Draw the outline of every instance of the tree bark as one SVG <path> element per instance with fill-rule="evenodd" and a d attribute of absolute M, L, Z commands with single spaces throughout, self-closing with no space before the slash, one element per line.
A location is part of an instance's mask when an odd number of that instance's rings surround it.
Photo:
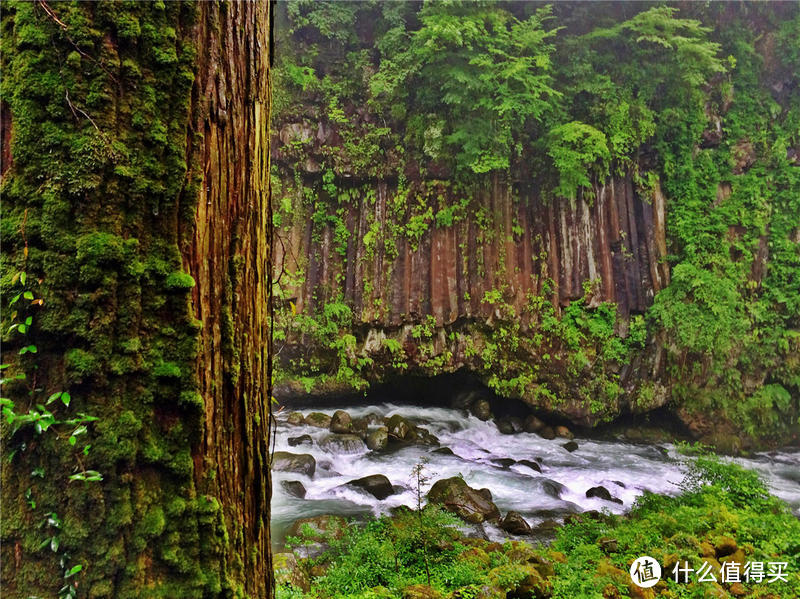
<path fill-rule="evenodd" d="M 49 430 L 2 425 L 2 586 L 4 597 L 54 596 L 66 582 L 81 597 L 271 597 L 273 584 L 269 546 L 270 324 L 271 220 L 269 208 L 270 15 L 268 2 L 186 3 L 37 3 L 2 4 L 1 167 L 4 210 L 2 225 L 3 363 L 10 364 L 3 375 L 26 375 L 7 384 L 3 394 L 14 401 L 13 412 L 23 415 L 56 392 L 69 391 L 72 401 L 49 405 L 57 421 Z M 74 427 L 63 422 L 82 412 L 97 418 L 75 444 L 67 441 Z M 5 333 L 14 320 L 30 316 L 33 323 L 26 332 Z M 104 477 L 100 483 L 69 480 L 94 469 Z M 29 291 L 37 301 L 8 302 L 19 291 Z M 78 564 L 83 568 L 65 580 L 64 575 Z M 37 352 L 18 353 L 33 344 Z"/>

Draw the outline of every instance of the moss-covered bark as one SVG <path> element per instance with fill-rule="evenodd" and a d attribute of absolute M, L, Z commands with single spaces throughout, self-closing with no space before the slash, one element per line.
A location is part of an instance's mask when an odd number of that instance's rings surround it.
<path fill-rule="evenodd" d="M 58 419 L 82 411 L 99 418 L 89 426 L 90 451 L 85 456 L 55 434 L 3 430 L 2 588 L 6 597 L 53 596 L 64 583 L 61 558 L 84 567 L 76 576 L 79 597 L 265 597 L 270 595 L 268 434 L 269 414 L 269 285 L 270 253 L 268 221 L 269 15 L 268 3 L 34 3 L 3 4 L 2 39 L 3 163 L 3 293 L 6 299 L 18 283 L 13 273 L 25 271 L 43 305 L 25 307 L 36 317 L 25 343 L 36 343 L 38 353 L 19 356 L 20 337 L 5 335 L 3 361 L 28 378 L 5 389 L 19 411 L 55 390 L 69 390 L 73 403 L 55 410 Z M 58 551 L 39 546 L 49 533 L 39 523 L 51 511 L 62 521 Z M 77 463 L 104 475 L 102 483 L 69 482 Z M 34 398 L 26 397 L 33 380 Z M 4 326 L 10 314 L 4 303 Z"/>

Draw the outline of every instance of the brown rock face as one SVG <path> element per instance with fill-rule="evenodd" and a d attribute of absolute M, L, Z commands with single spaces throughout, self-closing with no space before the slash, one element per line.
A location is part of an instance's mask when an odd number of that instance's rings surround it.
<path fill-rule="evenodd" d="M 541 294 L 548 278 L 555 282 L 555 299 L 561 307 L 584 296 L 586 282 L 597 282 L 590 299 L 590 306 L 606 301 L 617 303 L 620 314 L 641 313 L 650 305 L 654 294 L 668 283 L 669 273 L 663 261 L 666 255 L 664 196 L 657 186 L 651 199 L 639 196 L 628 179 L 616 178 L 596 187 L 594 198 L 544 200 L 533 193 L 517 193 L 497 178 L 470 198 L 465 217 L 448 225 L 438 225 L 432 214 L 423 220 L 426 226 L 417 240 L 404 235 L 392 236 L 390 230 L 397 222 L 406 226 L 411 216 L 394 218 L 397 187 L 386 181 L 368 182 L 369 200 L 351 200 L 339 210 L 349 235 L 345 244 L 331 223 L 318 232 L 299 198 L 293 206 L 293 222 L 282 227 L 276 247 L 277 272 L 305 267 L 305 280 L 290 290 L 297 311 L 312 313 L 330 298 L 340 295 L 353 309 L 357 322 L 395 326 L 419 322 L 431 315 L 439 326 L 467 318 L 492 319 L 495 308 L 483 301 L 485 293 L 503 287 L 517 313 L 522 314 L 529 293 Z M 300 135 L 286 130 L 280 136 Z"/>

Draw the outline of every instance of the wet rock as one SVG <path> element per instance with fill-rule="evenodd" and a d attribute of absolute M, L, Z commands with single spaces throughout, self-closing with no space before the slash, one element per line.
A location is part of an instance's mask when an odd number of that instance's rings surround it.
<path fill-rule="evenodd" d="M 330 419 L 329 429 L 332 433 L 343 434 L 351 433 L 353 424 L 351 416 L 346 412 L 342 410 L 337 410 Z"/>
<path fill-rule="evenodd" d="M 448 447 L 440 447 L 436 449 L 431 453 L 442 455 L 447 455 L 451 456 L 455 455 L 453 451 Z"/>
<path fill-rule="evenodd" d="M 543 439 L 550 440 L 555 439 L 556 434 L 553 428 L 549 426 L 544 426 L 538 433 Z"/>
<path fill-rule="evenodd" d="M 542 472 L 541 466 L 537 462 L 530 460 L 524 459 L 516 462 L 517 465 L 525 466 L 537 472 Z"/>
<path fill-rule="evenodd" d="M 525 420 L 523 426 L 523 430 L 528 433 L 537 433 L 546 426 L 544 422 L 535 415 L 528 415 Z"/>
<path fill-rule="evenodd" d="M 313 456 L 309 454 L 295 454 L 288 452 L 275 452 L 273 455 L 272 467 L 274 471 L 293 472 L 302 473 L 312 478 L 316 469 L 316 462 Z"/>
<path fill-rule="evenodd" d="M 537 570 L 533 565 L 523 566 L 525 574 L 506 594 L 507 599 L 543 599 L 551 595 L 551 585 Z M 490 581 L 492 572 L 490 570 Z"/>
<path fill-rule="evenodd" d="M 287 440 L 288 444 L 293 447 L 301 445 L 312 445 L 313 441 L 311 435 L 306 434 L 295 437 L 289 437 Z"/>
<path fill-rule="evenodd" d="M 378 414 L 374 412 L 370 412 L 362 417 L 360 420 L 364 421 L 368 427 L 375 426 L 382 426 L 384 423 L 384 419 Z"/>
<path fill-rule="evenodd" d="M 506 435 L 510 435 L 514 434 L 514 427 L 508 419 L 503 418 L 494 420 L 496 427 L 500 433 Z"/>
<path fill-rule="evenodd" d="M 387 422 L 387 427 L 389 436 L 398 440 L 410 440 L 414 428 L 413 425 L 400 415 L 396 414 L 391 416 Z"/>
<path fill-rule="evenodd" d="M 377 474 L 350 481 L 345 485 L 355 487 L 363 490 L 380 500 L 382 500 L 395 493 L 390 480 L 385 476 L 380 474 Z"/>
<path fill-rule="evenodd" d="M 544 493 L 554 498 L 560 498 L 562 494 L 566 491 L 566 487 L 560 483 L 553 480 L 547 479 L 541 482 Z"/>
<path fill-rule="evenodd" d="M 296 426 L 304 424 L 305 419 L 302 413 L 296 411 L 289 414 L 287 418 L 287 423 L 290 425 Z"/>
<path fill-rule="evenodd" d="M 518 535 L 527 535 L 531 533 L 531 528 L 527 521 L 516 511 L 509 511 L 504 518 L 500 521 L 499 525 L 501 529 L 511 534 Z"/>
<path fill-rule="evenodd" d="M 281 481 L 281 485 L 287 493 L 291 496 L 299 498 L 305 498 L 306 494 L 306 490 L 303 484 L 299 481 Z"/>
<path fill-rule="evenodd" d="M 357 419 L 352 419 L 351 432 L 360 436 L 365 441 L 368 433 L 369 426 L 368 422 L 362 418 Z"/>
<path fill-rule="evenodd" d="M 275 581 L 277 585 L 288 585 L 307 593 L 310 589 L 310 584 L 308 578 L 298 564 L 296 556 L 292 552 L 273 553 L 273 569 L 275 577 Z"/>
<path fill-rule="evenodd" d="M 578 444 L 574 441 L 570 441 L 562 445 L 563 448 L 569 452 L 573 452 L 577 450 L 579 448 Z"/>
<path fill-rule="evenodd" d="M 573 433 L 565 426 L 557 426 L 553 429 L 556 436 L 562 438 L 573 439 L 574 437 Z"/>
<path fill-rule="evenodd" d="M 587 490 L 585 494 L 587 498 L 598 498 L 603 500 L 620 504 L 620 505 L 624 503 L 619 499 L 611 495 L 609 491 L 605 487 L 601 486 L 597 486 L 591 488 Z"/>
<path fill-rule="evenodd" d="M 466 482 L 460 477 L 452 477 L 437 481 L 428 492 L 428 498 L 431 503 L 442 504 L 444 508 L 471 523 L 479 523 L 498 519 L 500 515 L 498 508 L 492 501 L 487 499 L 478 491 L 468 486 Z"/>
<path fill-rule="evenodd" d="M 470 406 L 469 410 L 472 415 L 482 421 L 488 421 L 492 416 L 490 403 L 484 399 L 480 399 L 473 402 Z"/>
<path fill-rule="evenodd" d="M 367 448 L 364 442 L 359 436 L 351 434 L 328 434 L 319 441 L 319 447 L 328 452 L 336 454 L 356 454 L 365 451 Z"/>
<path fill-rule="evenodd" d="M 626 486 L 622 481 L 614 480 L 613 479 L 612 483 L 622 488 L 626 488 Z"/>
<path fill-rule="evenodd" d="M 493 501 L 493 497 L 491 492 L 490 489 L 486 488 L 481 488 L 483 489 L 478 489 L 477 492 L 486 499 L 490 501 Z"/>
<path fill-rule="evenodd" d="M 314 412 L 306 416 L 304 420 L 306 425 L 318 428 L 329 428 L 331 420 L 331 417 L 323 413 L 319 412 Z"/>
<path fill-rule="evenodd" d="M 426 429 L 422 427 L 418 427 L 415 429 L 416 437 L 416 441 L 421 444 L 431 446 L 438 447 L 440 443 L 438 438 Z"/>
<path fill-rule="evenodd" d="M 388 429 L 385 427 L 380 427 L 366 436 L 366 445 L 370 450 L 377 451 L 384 450 L 388 444 Z"/>
<path fill-rule="evenodd" d="M 496 459 L 492 459 L 491 462 L 496 465 L 502 468 L 507 469 L 516 463 L 515 459 L 507 458 L 498 458 Z"/>

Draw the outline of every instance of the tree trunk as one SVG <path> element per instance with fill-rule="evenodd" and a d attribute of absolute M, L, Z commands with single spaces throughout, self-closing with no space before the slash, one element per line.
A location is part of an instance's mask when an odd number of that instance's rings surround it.
<path fill-rule="evenodd" d="M 79 597 L 270 597 L 272 582 L 269 536 L 270 321 L 271 223 L 269 207 L 270 16 L 268 2 L 190 3 L 52 3 L 2 4 L 2 138 L 3 346 L 8 404 L 3 426 L 2 585 L 4 597 L 54 596 L 62 586 Z M 42 426 L 42 413 L 52 412 L 55 423 Z M 84 413 L 98 420 L 68 423 Z"/>

